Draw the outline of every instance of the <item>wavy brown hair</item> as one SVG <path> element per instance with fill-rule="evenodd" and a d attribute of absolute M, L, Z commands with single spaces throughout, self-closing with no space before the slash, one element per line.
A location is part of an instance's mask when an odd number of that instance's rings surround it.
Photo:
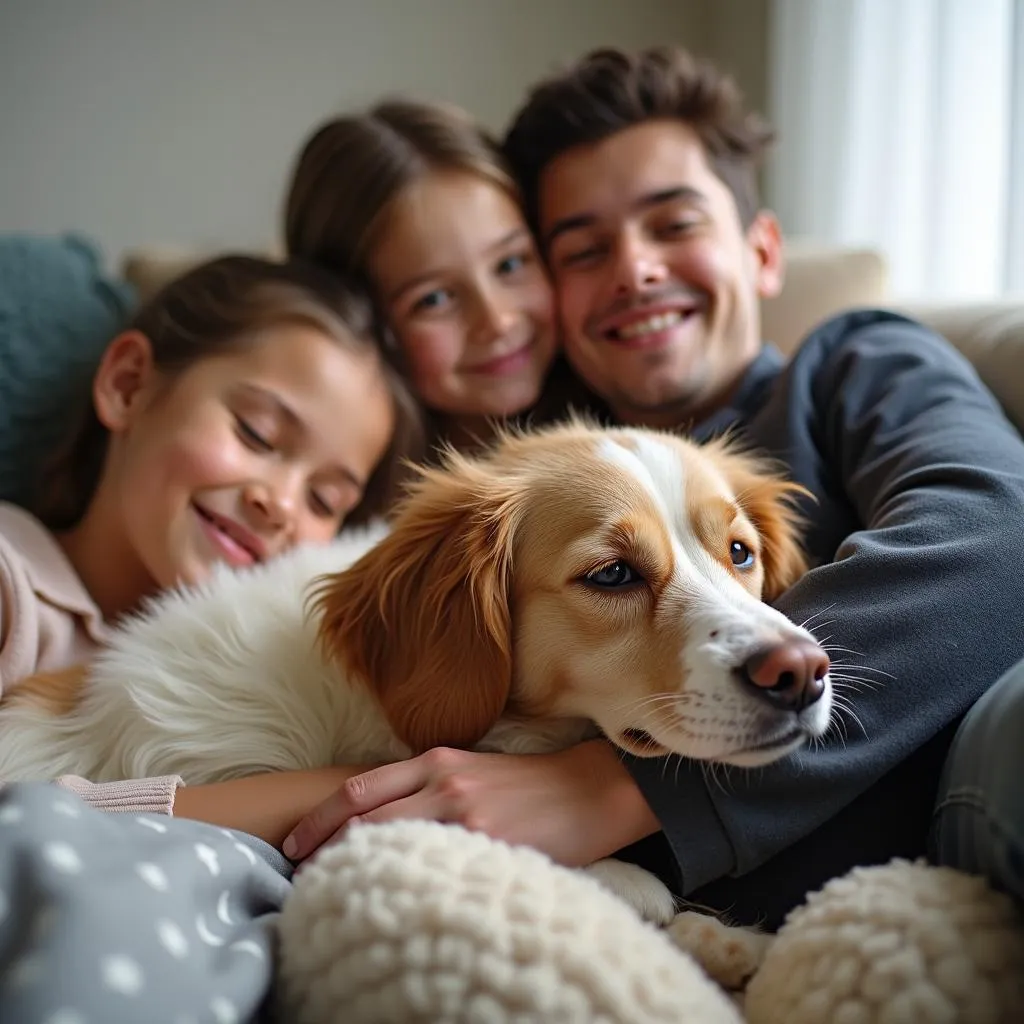
<path fill-rule="evenodd" d="M 520 206 L 521 195 L 498 144 L 465 110 L 449 105 L 392 98 L 360 113 L 330 119 L 317 127 L 302 147 L 294 166 L 284 208 L 284 237 L 288 253 L 359 280 L 373 294 L 366 266 L 371 252 L 387 226 L 392 205 L 408 187 L 432 174 L 449 172 L 473 174 L 505 192 Z M 535 416 L 543 420 L 550 418 L 549 409 L 564 411 L 568 389 L 579 390 L 560 360 L 551 374 Z M 444 439 L 436 417 L 425 411 L 431 447 Z M 400 367 L 402 356 L 386 328 L 380 335 L 383 346 Z"/>
<path fill-rule="evenodd" d="M 502 146 L 521 190 L 527 217 L 535 233 L 538 227 L 539 179 L 551 161 L 575 146 L 598 142 L 625 129 L 653 120 L 675 120 L 687 123 L 700 138 L 714 172 L 732 192 L 743 226 L 748 228 L 760 206 L 757 172 L 760 161 L 774 139 L 774 131 L 760 116 L 746 110 L 736 82 L 713 65 L 680 48 L 664 46 L 631 53 L 615 49 L 599 49 L 588 54 L 571 67 L 535 85 L 513 120 Z"/>
<path fill-rule="evenodd" d="M 365 262 L 386 222 L 392 203 L 408 186 L 435 172 L 464 172 L 479 176 L 512 195 L 519 202 L 518 191 L 497 143 L 467 112 L 453 106 L 392 98 L 363 113 L 333 118 L 320 125 L 303 145 L 293 169 L 284 209 L 284 237 L 288 253 L 366 281 Z"/>

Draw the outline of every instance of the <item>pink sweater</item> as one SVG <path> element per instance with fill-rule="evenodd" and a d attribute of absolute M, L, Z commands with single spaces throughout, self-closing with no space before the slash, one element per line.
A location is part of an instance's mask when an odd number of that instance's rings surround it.
<path fill-rule="evenodd" d="M 0 501 L 0 697 L 34 672 L 57 670 L 87 661 L 107 640 L 109 628 L 54 536 L 34 517 L 20 508 Z M 90 804 L 110 811 L 172 813 L 175 793 L 182 780 L 176 776 L 98 784 L 73 776 L 58 778 L 57 783 L 72 790 Z"/>

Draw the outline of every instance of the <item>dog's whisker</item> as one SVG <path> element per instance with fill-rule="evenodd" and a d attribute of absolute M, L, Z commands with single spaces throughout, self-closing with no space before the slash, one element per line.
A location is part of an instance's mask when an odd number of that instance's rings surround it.
<path fill-rule="evenodd" d="M 677 754 L 675 758 L 675 769 L 673 777 L 673 782 L 675 786 L 678 786 L 680 772 L 683 766 L 683 757 L 681 754 Z"/>
<path fill-rule="evenodd" d="M 725 783 L 731 783 L 729 772 L 730 766 L 723 762 L 715 761 L 701 761 L 702 769 L 706 781 L 724 794 L 728 794 L 729 790 Z"/>
<path fill-rule="evenodd" d="M 818 641 L 828 651 L 834 651 L 851 654 L 858 657 L 862 657 L 864 655 L 857 651 L 839 644 L 831 644 L 824 641 Z"/>
<path fill-rule="evenodd" d="M 716 765 L 715 762 L 710 762 L 702 761 L 700 764 L 701 772 L 706 785 L 710 788 L 717 787 L 718 783 L 715 770 Z"/>
<path fill-rule="evenodd" d="M 868 679 L 857 676 L 848 676 L 844 674 L 841 674 L 830 677 L 834 687 L 855 690 L 859 692 L 868 691 L 876 691 L 884 685 L 883 681 Z"/>
<path fill-rule="evenodd" d="M 877 688 L 868 683 L 864 683 L 854 680 L 848 681 L 840 680 L 833 683 L 834 695 L 843 694 L 851 694 L 858 698 L 862 697 L 863 695 L 875 692 Z"/>
<path fill-rule="evenodd" d="M 835 607 L 836 602 L 833 603 L 811 614 L 800 624 L 801 628 L 810 629 L 809 624 L 817 617 L 828 613 L 831 609 Z"/>
<path fill-rule="evenodd" d="M 834 695 L 833 700 L 838 713 L 836 718 L 843 719 L 848 717 L 858 726 L 865 738 L 867 738 L 868 733 L 863 723 L 852 706 L 845 698 L 840 695 Z"/>
<path fill-rule="evenodd" d="M 838 679 L 851 679 L 868 683 L 877 687 L 886 685 L 890 680 L 882 678 L 875 678 L 852 674 L 864 671 L 864 666 L 839 664 L 833 666 L 830 672 L 830 677 Z"/>
<path fill-rule="evenodd" d="M 838 670 L 840 675 L 854 671 L 859 672 L 868 672 L 880 676 L 884 676 L 892 678 L 889 673 L 879 670 L 874 669 L 870 666 L 840 660 L 831 662 L 830 672 Z"/>
<path fill-rule="evenodd" d="M 670 704 L 679 700 L 680 695 L 672 693 L 650 695 L 625 701 L 611 706 L 611 710 L 619 712 L 627 712 L 633 710 L 638 710 L 646 706 L 659 706 L 663 704 Z"/>
<path fill-rule="evenodd" d="M 654 716 L 658 709 L 638 707 L 636 710 L 639 715 L 639 724 L 638 728 L 648 733 L 649 738 L 647 743 L 643 745 L 644 749 L 653 753 L 664 753 L 664 748 L 645 728 L 646 723 Z"/>
<path fill-rule="evenodd" d="M 837 620 L 832 619 L 830 620 L 826 620 L 811 627 L 807 627 L 808 631 L 817 641 L 818 637 L 818 631 L 825 629 L 835 624 Z"/>
<path fill-rule="evenodd" d="M 848 674 L 844 669 L 838 672 L 830 673 L 830 678 L 834 684 L 855 684 L 859 687 L 863 687 L 871 689 L 877 689 L 886 685 L 884 681 L 852 674 Z"/>
<path fill-rule="evenodd" d="M 869 665 L 833 661 L 833 664 L 840 667 L 849 668 L 872 672 L 877 674 L 886 676 L 891 679 L 897 678 L 892 674 Z M 842 653 L 851 653 L 855 654 L 858 652 L 851 652 L 846 648 L 831 647 L 826 645 L 822 645 L 824 650 L 831 655 L 832 651 L 839 651 Z"/>
<path fill-rule="evenodd" d="M 847 748 L 849 736 L 847 725 L 847 721 L 843 713 L 845 706 L 836 705 L 834 709 L 834 714 L 830 721 L 830 731 L 834 728 L 835 733 L 839 738 L 844 749 Z M 824 737 L 822 737 L 822 742 L 824 746 Z"/>
<path fill-rule="evenodd" d="M 845 720 L 837 715 L 830 723 L 828 729 L 824 735 L 814 739 L 812 749 L 820 751 L 826 749 L 829 735 L 834 734 L 838 739 L 844 750 L 847 746 L 848 737 Z"/>
<path fill-rule="evenodd" d="M 639 707 L 634 709 L 639 718 L 640 724 L 640 728 L 644 728 L 647 722 L 654 720 L 659 708 L 657 707 Z"/>
<path fill-rule="evenodd" d="M 821 646 L 830 654 L 834 651 L 839 653 L 848 654 L 858 657 L 864 657 L 864 653 L 854 649 L 839 645 L 821 643 Z M 883 675 L 895 680 L 896 676 L 890 673 L 870 665 L 850 665 L 853 667 Z"/>

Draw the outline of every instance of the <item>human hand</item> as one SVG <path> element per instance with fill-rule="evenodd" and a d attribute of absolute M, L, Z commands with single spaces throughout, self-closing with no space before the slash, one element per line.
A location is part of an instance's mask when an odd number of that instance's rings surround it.
<path fill-rule="evenodd" d="M 659 824 L 613 747 L 604 740 L 593 740 L 550 755 L 516 755 L 437 748 L 408 760 L 383 766 L 350 778 L 299 823 L 283 843 L 284 854 L 294 860 L 305 859 L 326 843 L 339 839 L 354 822 L 377 823 L 403 819 L 424 819 L 458 824 L 508 842 L 532 846 L 568 866 L 581 866 L 602 858 L 658 830 Z"/>

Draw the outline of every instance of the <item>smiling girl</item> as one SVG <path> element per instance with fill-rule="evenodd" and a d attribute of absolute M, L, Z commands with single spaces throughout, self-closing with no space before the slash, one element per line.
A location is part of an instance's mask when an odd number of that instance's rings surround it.
<path fill-rule="evenodd" d="M 556 326 L 552 292 L 520 207 L 518 191 L 494 141 L 465 112 L 449 106 L 392 100 L 363 113 L 329 120 L 315 131 L 300 152 L 287 198 L 285 232 L 289 252 L 345 274 L 356 274 L 368 284 L 384 315 L 416 394 L 433 415 L 437 437 L 464 448 L 489 440 L 496 423 L 532 410 L 540 399 L 556 357 Z"/>
<path fill-rule="evenodd" d="M 313 267 L 229 256 L 199 266 L 172 283 L 139 311 L 128 328 L 111 342 L 100 361 L 81 422 L 47 472 L 36 513 L 0 503 L 0 695 L 34 673 L 56 671 L 85 662 L 102 647 L 114 622 L 164 588 L 201 583 L 217 562 L 242 567 L 270 559 L 298 545 L 328 543 L 343 525 L 384 511 L 390 500 L 400 459 L 418 453 L 414 404 L 372 340 L 370 303 L 335 277 Z M 257 777 L 216 786 L 183 787 L 176 777 L 95 786 L 73 778 L 62 781 L 96 806 L 170 813 L 237 827 L 276 843 L 301 814 L 347 775 L 342 771 Z"/>

